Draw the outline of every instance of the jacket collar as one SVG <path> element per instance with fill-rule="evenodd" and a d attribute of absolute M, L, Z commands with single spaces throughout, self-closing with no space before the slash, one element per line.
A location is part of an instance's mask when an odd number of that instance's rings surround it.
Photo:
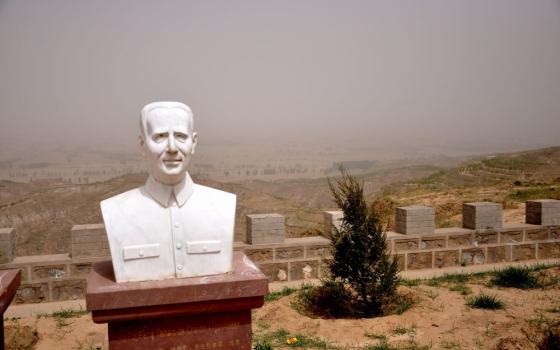
<path fill-rule="evenodd" d="M 167 208 L 172 203 L 173 195 L 176 199 L 179 207 L 182 207 L 192 195 L 194 190 L 194 182 L 187 172 L 185 178 L 179 183 L 172 186 L 163 184 L 157 181 L 150 175 L 147 180 L 144 187 L 148 194 L 161 205 Z"/>

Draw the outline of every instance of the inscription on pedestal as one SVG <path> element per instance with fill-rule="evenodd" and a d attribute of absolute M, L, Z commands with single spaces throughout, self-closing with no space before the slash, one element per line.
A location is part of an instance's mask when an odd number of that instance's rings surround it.
<path fill-rule="evenodd" d="M 158 349 L 163 350 L 180 350 L 243 349 L 250 349 L 251 343 L 251 318 L 250 309 L 237 312 L 189 316 L 184 316 L 123 322 L 114 322 L 109 324 L 109 342 L 111 350 L 127 349 L 144 350 Z"/>
<path fill-rule="evenodd" d="M 97 323 L 108 323 L 109 350 L 212 350 L 251 350 L 251 309 L 261 307 L 264 302 L 264 295 L 268 292 L 267 279 L 242 252 L 234 252 L 233 271 L 226 274 L 180 279 L 173 279 L 158 281 L 115 283 L 110 262 L 95 263 L 88 277 L 88 288 L 86 296 L 86 304 L 92 312 L 92 320 Z"/>

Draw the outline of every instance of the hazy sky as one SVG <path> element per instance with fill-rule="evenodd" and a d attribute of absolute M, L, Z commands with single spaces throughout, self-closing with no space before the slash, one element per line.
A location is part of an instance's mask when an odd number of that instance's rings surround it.
<path fill-rule="evenodd" d="M 273 143 L 288 141 L 341 145 L 358 140 L 366 144 L 392 144 L 399 148 L 432 145 L 478 149 L 502 147 L 521 148 L 560 144 L 560 1 L 497 0 L 335 1 L 79 1 L 0 1 L 0 146 L 37 142 L 63 144 L 135 144 L 140 110 L 144 104 L 157 100 L 177 100 L 189 104 L 195 112 L 195 126 L 203 142 L 266 140 Z"/>

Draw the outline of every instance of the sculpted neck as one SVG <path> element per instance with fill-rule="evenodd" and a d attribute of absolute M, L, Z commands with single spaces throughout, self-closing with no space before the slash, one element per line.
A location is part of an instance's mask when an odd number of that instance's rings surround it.
<path fill-rule="evenodd" d="M 194 190 L 194 184 L 188 173 L 187 173 L 181 182 L 171 185 L 164 184 L 159 182 L 151 175 L 148 178 L 144 187 L 149 195 L 163 206 L 168 207 L 174 196 L 181 207 L 191 196 Z"/>
<path fill-rule="evenodd" d="M 171 186 L 175 186 L 183 182 L 188 176 L 188 172 L 175 176 L 162 176 L 159 174 L 154 173 L 150 173 L 150 175 L 154 180 L 163 185 Z"/>

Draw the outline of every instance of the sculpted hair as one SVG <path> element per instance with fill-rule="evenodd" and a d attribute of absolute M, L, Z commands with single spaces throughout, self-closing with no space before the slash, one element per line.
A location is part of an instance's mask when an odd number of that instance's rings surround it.
<path fill-rule="evenodd" d="M 141 111 L 140 118 L 140 129 L 141 137 L 145 136 L 147 125 L 147 118 L 153 110 L 160 109 L 180 109 L 184 110 L 187 114 L 187 119 L 190 121 L 191 131 L 194 126 L 193 121 L 193 113 L 191 109 L 186 105 L 182 103 L 178 102 L 154 102 L 144 106 Z"/>

